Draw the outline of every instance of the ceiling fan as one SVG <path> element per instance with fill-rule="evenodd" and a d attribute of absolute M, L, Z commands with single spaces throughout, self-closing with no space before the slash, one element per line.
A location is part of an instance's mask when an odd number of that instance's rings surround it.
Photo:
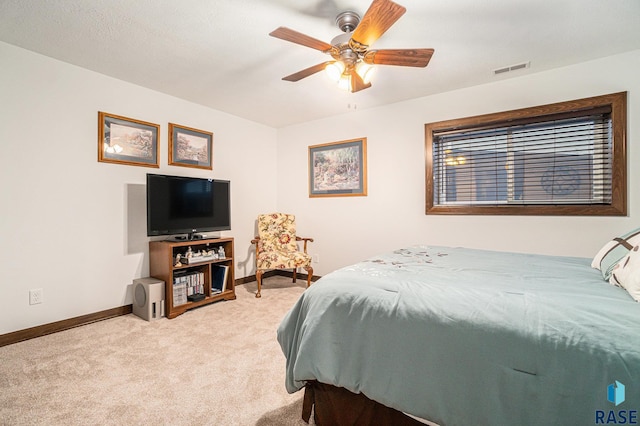
<path fill-rule="evenodd" d="M 434 53 L 434 49 L 393 49 L 371 50 L 370 46 L 385 32 L 406 12 L 406 8 L 390 0 L 373 0 L 369 8 L 361 19 L 357 13 L 350 11 L 340 13 L 336 19 L 336 24 L 344 32 L 333 39 L 330 44 L 285 27 L 279 27 L 268 35 L 318 50 L 330 55 L 334 60 L 321 63 L 284 77 L 283 80 L 295 82 L 323 70 L 332 75 L 340 84 L 344 84 L 352 93 L 371 87 L 368 73 L 372 65 L 387 65 L 421 67 L 426 67 Z"/>

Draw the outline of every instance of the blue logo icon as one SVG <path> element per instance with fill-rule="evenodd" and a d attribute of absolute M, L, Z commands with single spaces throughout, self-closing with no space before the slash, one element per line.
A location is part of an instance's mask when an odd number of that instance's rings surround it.
<path fill-rule="evenodd" d="M 607 397 L 608 401 L 614 404 L 617 406 L 625 401 L 625 385 L 616 380 L 615 383 L 609 385 L 607 389 Z"/>

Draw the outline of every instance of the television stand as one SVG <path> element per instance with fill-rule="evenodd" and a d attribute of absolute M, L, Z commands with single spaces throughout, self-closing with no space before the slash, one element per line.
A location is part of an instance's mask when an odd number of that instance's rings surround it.
<path fill-rule="evenodd" d="M 165 313 L 167 318 L 174 318 L 188 310 L 194 308 L 222 300 L 231 300 L 236 299 L 234 274 L 233 245 L 234 239 L 230 237 L 222 237 L 215 239 L 206 238 L 194 242 L 183 237 L 180 242 L 166 241 L 153 241 L 149 242 L 150 260 L 150 276 L 165 282 Z M 222 258 L 205 257 L 201 262 L 193 263 L 186 261 L 186 254 L 189 249 L 194 252 L 199 252 L 203 250 L 218 252 L 221 246 L 226 256 Z M 177 261 L 179 253 L 182 261 Z M 219 274 L 221 269 L 227 273 Z M 195 290 L 190 293 L 189 288 Z"/>

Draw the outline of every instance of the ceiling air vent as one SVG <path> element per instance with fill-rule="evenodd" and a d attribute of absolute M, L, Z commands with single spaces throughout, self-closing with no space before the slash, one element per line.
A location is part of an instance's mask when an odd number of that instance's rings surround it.
<path fill-rule="evenodd" d="M 526 63 L 522 63 L 504 67 L 500 68 L 494 70 L 494 75 L 498 75 L 517 70 L 528 68 L 530 67 L 530 62 L 524 62 Z"/>

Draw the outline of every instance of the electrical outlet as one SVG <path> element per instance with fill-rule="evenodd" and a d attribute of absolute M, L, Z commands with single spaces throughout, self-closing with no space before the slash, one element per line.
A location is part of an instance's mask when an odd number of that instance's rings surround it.
<path fill-rule="evenodd" d="M 41 288 L 39 289 L 33 289 L 29 291 L 29 304 L 32 305 L 39 304 L 43 303 L 43 289 Z"/>
<path fill-rule="evenodd" d="M 318 263 L 320 262 L 320 258 L 319 254 L 314 254 L 313 257 L 313 263 Z"/>

